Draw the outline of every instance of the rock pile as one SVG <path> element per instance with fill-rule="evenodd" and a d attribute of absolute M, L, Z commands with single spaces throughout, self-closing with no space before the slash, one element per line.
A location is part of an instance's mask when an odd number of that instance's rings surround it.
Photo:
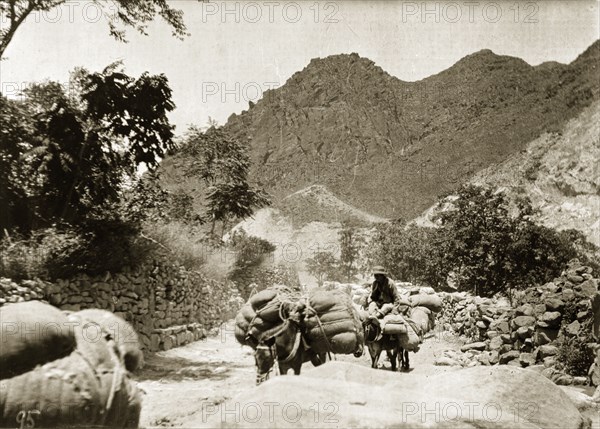
<path fill-rule="evenodd" d="M 443 307 L 441 321 L 445 330 L 455 332 L 470 340 L 461 349 L 462 354 L 448 353 L 438 359 L 440 365 L 459 365 L 464 366 L 505 364 L 524 367 L 539 365 L 538 369 L 546 376 L 559 384 L 584 383 L 584 379 L 567 376 L 554 368 L 559 350 L 559 346 L 564 339 L 589 335 L 593 317 L 590 300 L 598 291 L 598 280 L 593 277 L 591 268 L 580 264 L 578 260 L 571 260 L 559 278 L 540 287 L 533 287 L 520 292 L 515 297 L 515 305 L 511 306 L 506 299 L 493 299 L 474 297 L 464 293 L 442 293 Z"/>
<path fill-rule="evenodd" d="M 45 286 L 42 282 L 26 280 L 18 284 L 7 278 L 0 278 L 0 307 L 6 303 L 15 303 L 43 299 L 45 294 Z"/>

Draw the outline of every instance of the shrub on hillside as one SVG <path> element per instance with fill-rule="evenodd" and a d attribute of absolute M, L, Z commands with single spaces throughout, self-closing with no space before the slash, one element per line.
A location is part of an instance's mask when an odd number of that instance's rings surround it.
<path fill-rule="evenodd" d="M 250 285 L 256 277 L 257 271 L 268 255 L 270 255 L 275 251 L 276 247 L 268 241 L 257 237 L 248 235 L 243 229 L 234 233 L 231 238 L 230 243 L 231 249 L 236 253 L 235 262 L 233 268 L 229 274 L 229 279 L 236 282 L 243 298 L 247 299 L 251 291 Z"/>
<path fill-rule="evenodd" d="M 511 290 L 548 282 L 558 275 L 569 260 L 576 257 L 592 266 L 598 266 L 589 255 L 598 254 L 595 246 L 586 242 L 582 235 L 572 231 L 561 232 L 536 224 L 533 220 L 535 213 L 529 200 L 523 199 L 511 203 L 504 194 L 490 189 L 470 185 L 460 189 L 450 208 L 437 216 L 441 227 L 432 229 L 406 225 L 402 220 L 379 226 L 373 246 L 372 258 L 387 266 L 392 276 L 402 280 L 426 283 L 435 287 L 443 287 L 451 277 L 458 289 L 472 292 L 478 295 L 491 296 L 498 292 L 506 294 Z"/>
<path fill-rule="evenodd" d="M 557 367 L 566 373 L 575 376 L 587 376 L 589 370 L 595 358 L 593 350 L 589 345 L 595 342 L 588 334 L 581 336 L 563 336 L 558 345 L 558 352 L 556 359 L 558 364 Z M 591 327 L 583 325 L 582 330 L 591 332 Z"/>
<path fill-rule="evenodd" d="M 161 222 L 155 222 L 147 223 L 142 232 L 142 237 L 158 246 L 156 250 L 166 255 L 190 270 L 198 271 L 202 269 L 206 261 L 207 253 L 212 249 L 217 248 L 215 243 L 208 244 L 195 232 L 191 226 L 175 221 L 167 223 Z"/>
<path fill-rule="evenodd" d="M 56 226 L 36 231 L 31 235 L 26 237 L 21 235 L 5 236 L 0 243 L 0 277 L 5 277 L 17 280 L 32 279 L 36 278 L 49 279 L 61 274 L 61 268 L 67 263 L 73 264 L 69 269 L 76 270 L 83 268 L 76 263 L 75 259 L 86 246 L 86 239 L 72 230 L 59 230 Z"/>

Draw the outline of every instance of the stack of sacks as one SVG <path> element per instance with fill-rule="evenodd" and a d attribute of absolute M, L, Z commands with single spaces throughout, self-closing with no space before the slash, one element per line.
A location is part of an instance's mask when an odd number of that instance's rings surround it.
<path fill-rule="evenodd" d="M 0 317 L 2 321 L 2 341 L 11 346 L 1 349 L 3 367 L 0 394 L 0 427 L 12 427 L 19 418 L 31 419 L 36 426 L 48 427 L 61 426 L 85 426 L 138 427 L 141 408 L 141 397 L 134 382 L 129 379 L 129 371 L 134 371 L 141 361 L 141 350 L 134 342 L 137 338 L 118 337 L 121 332 L 131 332 L 132 328 L 127 322 L 103 310 L 90 310 L 66 315 L 49 305 L 38 302 L 29 302 L 7 306 L 0 309 Z M 116 334 L 105 328 L 115 326 Z M 54 351 L 53 343 L 60 345 Z M 17 356 L 22 356 L 21 362 L 17 362 Z"/>
<path fill-rule="evenodd" d="M 361 349 L 364 342 L 364 333 L 360 316 L 349 296 L 341 291 L 327 291 L 316 289 L 309 294 L 305 308 L 301 308 L 304 303 L 300 303 L 300 311 L 304 313 L 304 324 L 311 347 L 318 353 L 331 352 L 337 354 L 351 354 Z"/>
<path fill-rule="evenodd" d="M 263 338 L 280 329 L 284 321 L 280 316 L 280 312 L 285 310 L 287 312 L 290 308 L 282 308 L 282 306 L 289 307 L 288 303 L 291 291 L 285 288 L 279 287 L 271 287 L 260 292 L 251 297 L 238 313 L 235 320 L 235 337 L 240 344 L 256 348 Z"/>

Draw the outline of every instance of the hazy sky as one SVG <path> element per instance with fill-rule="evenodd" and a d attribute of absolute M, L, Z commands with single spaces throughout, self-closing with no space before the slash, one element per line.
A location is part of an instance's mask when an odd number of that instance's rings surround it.
<path fill-rule="evenodd" d="M 173 37 L 167 25 L 159 21 L 149 27 L 149 36 L 142 36 L 128 29 L 129 44 L 119 43 L 108 36 L 108 26 L 93 3 L 85 1 L 73 1 L 52 11 L 31 16 L 20 28 L 0 63 L 0 88 L 4 94 L 11 96 L 31 82 L 50 79 L 66 82 L 69 71 L 79 65 L 96 72 L 115 60 L 123 60 L 127 72 L 136 76 L 147 70 L 154 74 L 165 73 L 169 79 L 178 109 L 170 116 L 180 134 L 190 123 L 204 125 L 210 116 L 224 123 L 229 115 L 247 109 L 249 100 L 256 101 L 264 90 L 283 85 L 292 74 L 303 69 L 312 58 L 354 52 L 371 59 L 389 73 L 407 81 L 415 81 L 444 70 L 466 55 L 487 47 L 498 54 L 517 56 L 534 65 L 550 60 L 568 63 L 572 61 L 599 37 L 599 10 L 597 1 L 442 1 L 434 2 L 388 1 L 247 1 L 237 2 L 181 0 L 169 2 L 175 7 L 183 9 L 190 36 L 181 41 Z"/>

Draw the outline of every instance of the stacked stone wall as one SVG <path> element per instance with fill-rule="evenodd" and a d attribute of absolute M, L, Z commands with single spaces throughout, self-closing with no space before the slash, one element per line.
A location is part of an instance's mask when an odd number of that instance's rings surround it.
<path fill-rule="evenodd" d="M 205 337 L 208 330 L 218 327 L 224 322 L 234 317 L 243 302 L 234 283 L 222 283 L 208 278 L 201 273 L 189 270 L 165 260 L 155 260 L 134 270 L 125 270 L 118 274 L 109 274 L 99 277 L 80 275 L 67 280 L 58 280 L 52 283 L 39 280 L 28 280 L 17 283 L 7 279 L 0 279 L 0 305 L 31 300 L 43 300 L 65 311 L 77 311 L 87 308 L 98 308 L 111 311 L 131 323 L 139 335 L 142 348 L 147 351 L 167 350 Z"/>

